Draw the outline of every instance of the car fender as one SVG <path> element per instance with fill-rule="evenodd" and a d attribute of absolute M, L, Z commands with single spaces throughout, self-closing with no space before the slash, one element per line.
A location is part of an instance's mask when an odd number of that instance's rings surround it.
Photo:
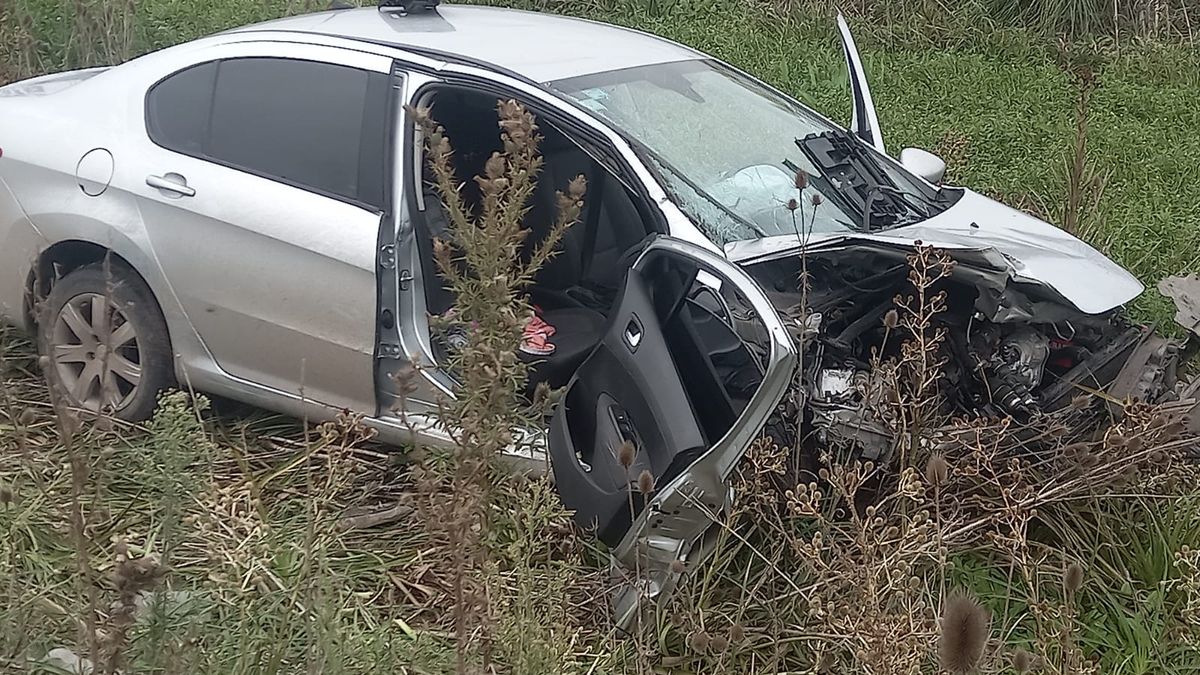
<path fill-rule="evenodd" d="M 144 229 L 130 232 L 110 226 L 106 222 L 79 214 L 43 214 L 42 218 L 37 218 L 32 229 L 38 237 L 37 257 L 55 245 L 74 241 L 95 245 L 110 251 L 130 266 L 150 288 L 164 316 L 172 346 L 178 357 L 199 356 L 212 360 L 200 341 L 190 321 L 178 303 L 160 265 L 145 242 Z M 33 267 L 27 262 L 22 268 L 31 272 Z"/>

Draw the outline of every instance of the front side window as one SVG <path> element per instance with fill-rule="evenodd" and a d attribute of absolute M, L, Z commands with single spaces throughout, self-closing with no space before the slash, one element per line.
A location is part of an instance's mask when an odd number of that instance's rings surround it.
<path fill-rule="evenodd" d="M 378 208 L 382 205 L 386 137 L 387 75 L 329 63 L 273 58 L 238 58 L 200 65 L 173 75 L 153 87 L 147 97 L 147 127 L 153 141 L 166 148 L 327 195 Z"/>

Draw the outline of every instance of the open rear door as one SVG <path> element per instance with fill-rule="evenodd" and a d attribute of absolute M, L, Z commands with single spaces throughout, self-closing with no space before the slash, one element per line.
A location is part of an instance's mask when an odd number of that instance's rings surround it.
<path fill-rule="evenodd" d="M 839 12 L 837 22 L 843 45 L 843 49 L 849 73 L 853 105 L 850 130 L 882 153 L 886 153 L 877 115 L 865 71 L 857 48 L 847 23 Z"/>
<path fill-rule="evenodd" d="M 615 570 L 624 575 L 623 591 L 615 598 L 618 624 L 630 625 L 643 598 L 659 598 L 674 586 L 677 576 L 670 571 L 672 560 L 690 561 L 703 554 L 701 542 L 730 501 L 729 475 L 776 408 L 789 383 L 796 355 L 794 345 L 766 296 L 741 269 L 720 256 L 692 244 L 660 236 L 645 247 L 628 272 L 601 341 L 570 382 L 552 421 L 549 443 L 557 490 L 580 524 L 592 528 L 611 549 Z M 638 477 L 646 470 L 655 478 L 655 491 L 645 496 L 637 489 Z M 629 466 L 621 465 L 622 445 L 627 447 Z"/>

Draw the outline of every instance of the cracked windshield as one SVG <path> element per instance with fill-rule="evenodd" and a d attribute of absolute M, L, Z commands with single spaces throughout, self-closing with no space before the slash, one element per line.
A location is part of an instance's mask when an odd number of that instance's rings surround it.
<path fill-rule="evenodd" d="M 776 236 L 797 236 L 803 232 L 830 233 L 862 229 L 862 199 L 840 191 L 847 175 L 829 176 L 816 168 L 804 141 L 821 136 L 848 136 L 844 132 L 746 76 L 713 61 L 696 60 L 632 68 L 555 82 L 552 87 L 625 131 L 649 165 L 655 168 L 677 204 L 719 244 Z M 908 175 L 874 157 L 872 152 L 856 143 L 864 152 L 857 153 L 858 164 L 869 163 L 891 194 L 907 192 L 909 203 L 924 197 Z M 797 172 L 809 174 L 801 195 L 797 187 Z M 788 208 L 792 198 L 799 203 L 795 212 Z M 854 167 L 853 179 L 865 173 Z M 913 215 L 928 216 L 918 209 Z"/>

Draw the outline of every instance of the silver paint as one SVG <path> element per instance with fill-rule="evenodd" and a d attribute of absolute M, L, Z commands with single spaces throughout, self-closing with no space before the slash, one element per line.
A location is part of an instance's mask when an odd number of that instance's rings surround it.
<path fill-rule="evenodd" d="M 442 5 L 434 12 L 420 12 L 405 16 L 372 8 L 334 11 L 283 19 L 239 29 L 246 31 L 281 31 L 333 35 L 388 44 L 403 49 L 428 50 L 457 55 L 496 66 L 537 82 L 543 82 L 627 67 L 703 58 L 701 53 L 668 40 L 637 31 L 595 22 L 546 14 L 494 7 Z"/>

